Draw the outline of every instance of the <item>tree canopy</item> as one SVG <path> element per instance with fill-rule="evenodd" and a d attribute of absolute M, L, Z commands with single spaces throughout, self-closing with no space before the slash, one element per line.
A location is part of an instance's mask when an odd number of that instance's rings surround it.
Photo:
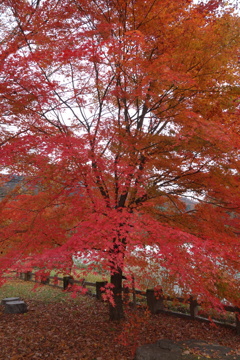
<path fill-rule="evenodd" d="M 140 262 L 140 256 L 130 259 L 138 251 L 169 273 L 182 287 L 215 304 L 223 297 L 239 306 L 236 275 L 240 270 L 239 258 L 240 252 L 238 221 L 239 216 L 239 17 L 220 1 L 195 4 L 190 0 L 50 0 L 46 1 L 6 0 L 1 3 L 0 29 L 1 33 L 0 53 L 1 145 L 2 182 L 16 173 L 24 180 L 0 202 L 0 230 L 1 268 L 3 272 L 26 259 L 45 268 L 69 268 L 73 255 L 87 252 L 111 273 L 111 296 L 110 317 L 117 320 L 123 316 L 121 292 L 123 273 L 127 274 L 130 265 Z M 187 209 L 184 197 L 196 201 L 194 208 Z"/>

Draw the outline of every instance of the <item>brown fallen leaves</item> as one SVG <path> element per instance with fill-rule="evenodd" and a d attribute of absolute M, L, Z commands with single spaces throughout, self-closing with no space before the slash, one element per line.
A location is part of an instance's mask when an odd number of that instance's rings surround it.
<path fill-rule="evenodd" d="M 141 344 L 154 342 L 163 338 L 175 340 L 200 339 L 213 343 L 218 343 L 232 348 L 236 354 L 236 359 L 240 359 L 240 337 L 232 330 L 221 327 L 214 327 L 208 324 L 166 315 L 159 315 L 153 316 L 141 310 L 127 312 L 127 320 L 117 323 L 109 322 L 107 305 L 92 298 L 86 296 L 78 303 L 70 300 L 65 302 L 43 302 L 35 300 L 26 300 L 29 310 L 27 314 L 8 314 L 0 313 L 0 360 L 21 360 L 25 359 L 34 360 L 46 359 L 51 360 L 123 360 L 132 359 L 136 347 Z"/>

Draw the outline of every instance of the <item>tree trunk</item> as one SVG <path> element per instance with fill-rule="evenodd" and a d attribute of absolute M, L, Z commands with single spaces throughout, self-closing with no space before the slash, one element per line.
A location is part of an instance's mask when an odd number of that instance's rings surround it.
<path fill-rule="evenodd" d="M 109 312 L 110 320 L 119 320 L 123 318 L 124 318 L 123 302 L 122 295 L 122 269 L 121 271 L 120 268 L 118 272 L 111 275 L 111 282 L 114 286 L 113 290 L 113 294 L 114 306 L 110 303 L 109 308 Z"/>

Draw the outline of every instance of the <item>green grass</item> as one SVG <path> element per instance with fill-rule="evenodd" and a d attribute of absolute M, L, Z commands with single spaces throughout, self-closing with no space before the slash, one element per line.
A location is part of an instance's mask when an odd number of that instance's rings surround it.
<path fill-rule="evenodd" d="M 35 283 L 22 281 L 23 282 L 15 282 L 10 281 L 3 285 L 0 289 L 0 301 L 4 298 L 13 297 L 19 297 L 26 300 L 37 300 L 47 302 L 61 302 L 69 300 L 70 296 L 69 293 L 64 292 L 60 289 L 58 289 L 44 285 L 39 286 L 34 289 Z"/>
<path fill-rule="evenodd" d="M 49 302 L 55 301 L 56 302 L 61 302 L 73 299 L 72 293 L 65 292 L 62 290 L 63 284 L 60 280 L 58 284 L 61 288 L 55 288 L 51 286 L 45 285 L 41 285 L 38 283 L 26 281 L 11 281 L 0 287 L 0 303 L 3 298 L 14 297 L 19 297 L 26 300 L 28 299 Z M 103 275 L 95 271 L 87 269 L 74 269 L 74 274 L 72 271 L 72 275 L 76 281 L 77 280 L 85 279 L 86 282 L 89 282 L 94 284 L 98 281 L 108 281 L 110 280 L 109 276 Z M 50 277 L 56 276 L 62 278 L 70 274 L 65 273 L 61 273 L 56 270 L 52 270 L 50 273 Z M 96 291 L 96 286 L 87 286 L 87 289 L 94 295 Z M 82 296 L 77 296 L 74 300 L 81 301 Z M 37 269 L 33 269 L 33 274 L 37 272 Z M 49 283 L 54 284 L 53 279 L 51 279 Z M 35 278 L 33 275 L 33 281 Z"/>

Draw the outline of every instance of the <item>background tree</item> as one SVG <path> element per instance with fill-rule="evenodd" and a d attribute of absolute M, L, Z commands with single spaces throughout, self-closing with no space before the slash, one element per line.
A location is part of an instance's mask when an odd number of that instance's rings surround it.
<path fill-rule="evenodd" d="M 44 262 L 47 267 L 68 266 L 73 254 L 90 250 L 92 258 L 99 261 L 111 274 L 112 296 L 110 300 L 110 319 L 118 319 L 123 316 L 122 295 L 122 279 L 128 257 L 138 249 L 168 270 L 170 276 L 177 278 L 181 287 L 201 295 L 215 304 L 219 302 L 219 282 L 224 275 L 225 288 L 237 286 L 236 274 L 239 270 L 239 245 L 237 225 L 239 190 L 237 177 L 239 140 L 238 118 L 239 78 L 239 17 L 225 7 L 220 7 L 221 1 L 210 1 L 205 5 L 195 5 L 189 0 L 174 1 L 152 0 L 81 1 L 77 0 L 43 1 L 34 2 L 6 0 L 1 4 L 9 19 L 9 27 L 2 29 L 5 41 L 1 44 L 1 68 L 2 74 L 1 96 L 3 137 L 1 151 L 2 166 L 5 172 L 23 175 L 25 184 L 20 195 L 6 198 L 2 205 L 1 245 L 5 248 L 1 262 L 3 271 L 18 259 L 23 259 L 30 254 L 35 261 Z M 195 199 L 199 202 L 193 210 L 187 211 L 183 197 Z M 231 291 L 227 297 L 236 304 L 240 301 Z M 155 250 L 148 255 L 146 245 Z"/>

